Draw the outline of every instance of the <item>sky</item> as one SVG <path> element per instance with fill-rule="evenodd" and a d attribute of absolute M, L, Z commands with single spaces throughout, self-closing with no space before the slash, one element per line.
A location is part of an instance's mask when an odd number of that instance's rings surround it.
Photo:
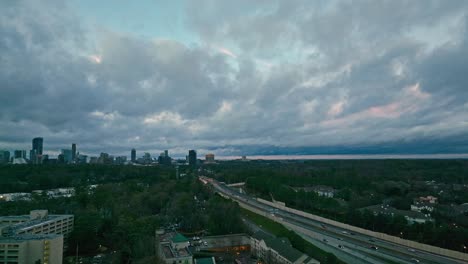
<path fill-rule="evenodd" d="M 79 152 L 92 155 L 104 152 L 129 155 L 131 148 L 156 154 L 167 148 L 173 155 L 185 155 L 188 149 L 196 149 L 200 154 L 211 152 L 221 156 L 239 155 L 306 154 L 468 153 L 468 1 L 460 0 L 369 1 L 249 0 L 228 1 L 210 0 L 135 1 L 45 0 L 0 1 L 0 149 L 31 149 L 31 138 L 44 137 L 44 151 L 52 155 L 76 142 Z"/>

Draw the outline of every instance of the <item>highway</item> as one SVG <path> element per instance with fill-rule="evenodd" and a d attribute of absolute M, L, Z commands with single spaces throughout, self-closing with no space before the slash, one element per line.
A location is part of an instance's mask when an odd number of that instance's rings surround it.
<path fill-rule="evenodd" d="M 281 223 L 290 229 L 295 231 L 302 236 L 311 242 L 323 244 L 321 248 L 326 249 L 336 249 L 329 251 L 340 257 L 342 255 L 348 255 L 340 259 L 346 260 L 350 257 L 356 259 L 356 263 L 445 263 L 449 264 L 456 263 L 467 263 L 460 260 L 452 259 L 429 252 L 412 249 L 404 246 L 346 230 L 329 225 L 289 212 L 278 209 L 263 203 L 258 202 L 255 198 L 242 194 L 223 184 L 213 179 L 205 177 L 200 177 L 203 182 L 211 184 L 217 192 L 237 202 L 245 208 L 264 215 L 277 222 Z M 338 250 L 344 254 L 336 254 Z"/>

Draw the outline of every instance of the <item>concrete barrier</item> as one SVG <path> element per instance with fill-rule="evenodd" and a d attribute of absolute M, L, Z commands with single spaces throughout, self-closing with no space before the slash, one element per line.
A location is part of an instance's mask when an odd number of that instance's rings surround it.
<path fill-rule="evenodd" d="M 468 262 L 468 254 L 438 247 L 413 241 L 404 239 L 386 234 L 372 231 L 357 227 L 322 217 L 301 211 L 296 209 L 290 208 L 279 202 L 274 203 L 260 198 L 256 198 L 258 202 L 274 207 L 288 212 L 302 216 L 306 218 L 320 222 L 343 229 L 369 236 L 404 246 L 420 250 L 425 251 L 444 256 Z M 268 217 L 271 219 L 273 217 Z"/>

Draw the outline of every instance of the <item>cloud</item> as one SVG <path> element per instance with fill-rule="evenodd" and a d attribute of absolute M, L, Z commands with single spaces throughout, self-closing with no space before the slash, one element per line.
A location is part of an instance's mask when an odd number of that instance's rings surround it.
<path fill-rule="evenodd" d="M 221 47 L 216 49 L 221 53 L 233 58 L 236 59 L 237 57 L 233 52 L 226 48 L 223 48 Z"/>
<path fill-rule="evenodd" d="M 389 1 L 385 3 L 340 1 L 313 2 L 307 1 L 203 1 L 203 9 L 192 7 L 201 3 L 189 2 L 185 8 L 183 27 L 194 40 L 170 39 L 158 35 L 149 37 L 135 35 L 86 21 L 63 1 L 56 0 L 38 4 L 32 1 L 0 2 L 0 147 L 29 149 L 32 137 L 44 136 L 45 148 L 52 152 L 76 142 L 84 153 L 94 154 L 104 151 L 125 155 L 131 148 L 156 153 L 163 149 L 171 149 L 183 156 L 186 149 L 218 150 L 222 154 L 275 150 L 338 146 L 381 145 L 432 141 L 445 151 L 453 150 L 460 151 L 459 142 L 468 137 L 467 109 L 468 93 L 467 65 L 468 51 L 466 1 Z"/>

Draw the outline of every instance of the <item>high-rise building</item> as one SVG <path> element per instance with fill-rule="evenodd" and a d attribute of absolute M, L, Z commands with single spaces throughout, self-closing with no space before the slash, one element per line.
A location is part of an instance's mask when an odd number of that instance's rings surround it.
<path fill-rule="evenodd" d="M 137 150 L 133 149 L 131 151 L 131 162 L 134 162 L 132 163 L 136 162 L 136 151 Z"/>
<path fill-rule="evenodd" d="M 72 158 L 72 150 L 68 149 L 62 149 L 61 152 L 62 156 L 63 154 L 63 159 L 64 163 L 71 163 L 73 159 Z"/>
<path fill-rule="evenodd" d="M 32 141 L 32 149 L 35 150 L 35 154 L 38 155 L 42 155 L 43 153 L 43 138 L 37 137 L 39 138 L 34 138 Z"/>
<path fill-rule="evenodd" d="M 26 159 L 26 150 L 15 150 L 14 153 L 14 158 L 21 158 Z"/>
<path fill-rule="evenodd" d="M 197 163 L 197 154 L 195 150 L 189 150 L 188 161 L 189 159 L 189 165 L 191 166 L 195 166 Z"/>
<path fill-rule="evenodd" d="M 205 162 L 208 163 L 214 163 L 215 161 L 215 155 L 210 153 L 208 154 L 206 154 L 205 157 Z"/>
<path fill-rule="evenodd" d="M 168 150 L 164 150 L 166 151 L 160 153 L 160 155 L 158 159 L 158 163 L 162 165 L 171 165 L 172 161 L 172 160 L 168 153 Z"/>
<path fill-rule="evenodd" d="M 0 150 L 0 164 L 4 163 L 8 163 L 10 160 L 10 152 L 6 150 Z"/>
<path fill-rule="evenodd" d="M 34 164 L 36 163 L 36 157 L 37 155 L 35 150 L 33 148 L 31 151 L 30 149 L 29 161 Z"/>
<path fill-rule="evenodd" d="M 71 157 L 74 162 L 77 156 L 75 155 L 77 154 L 76 151 L 76 144 L 74 143 L 72 143 L 72 157 Z"/>

